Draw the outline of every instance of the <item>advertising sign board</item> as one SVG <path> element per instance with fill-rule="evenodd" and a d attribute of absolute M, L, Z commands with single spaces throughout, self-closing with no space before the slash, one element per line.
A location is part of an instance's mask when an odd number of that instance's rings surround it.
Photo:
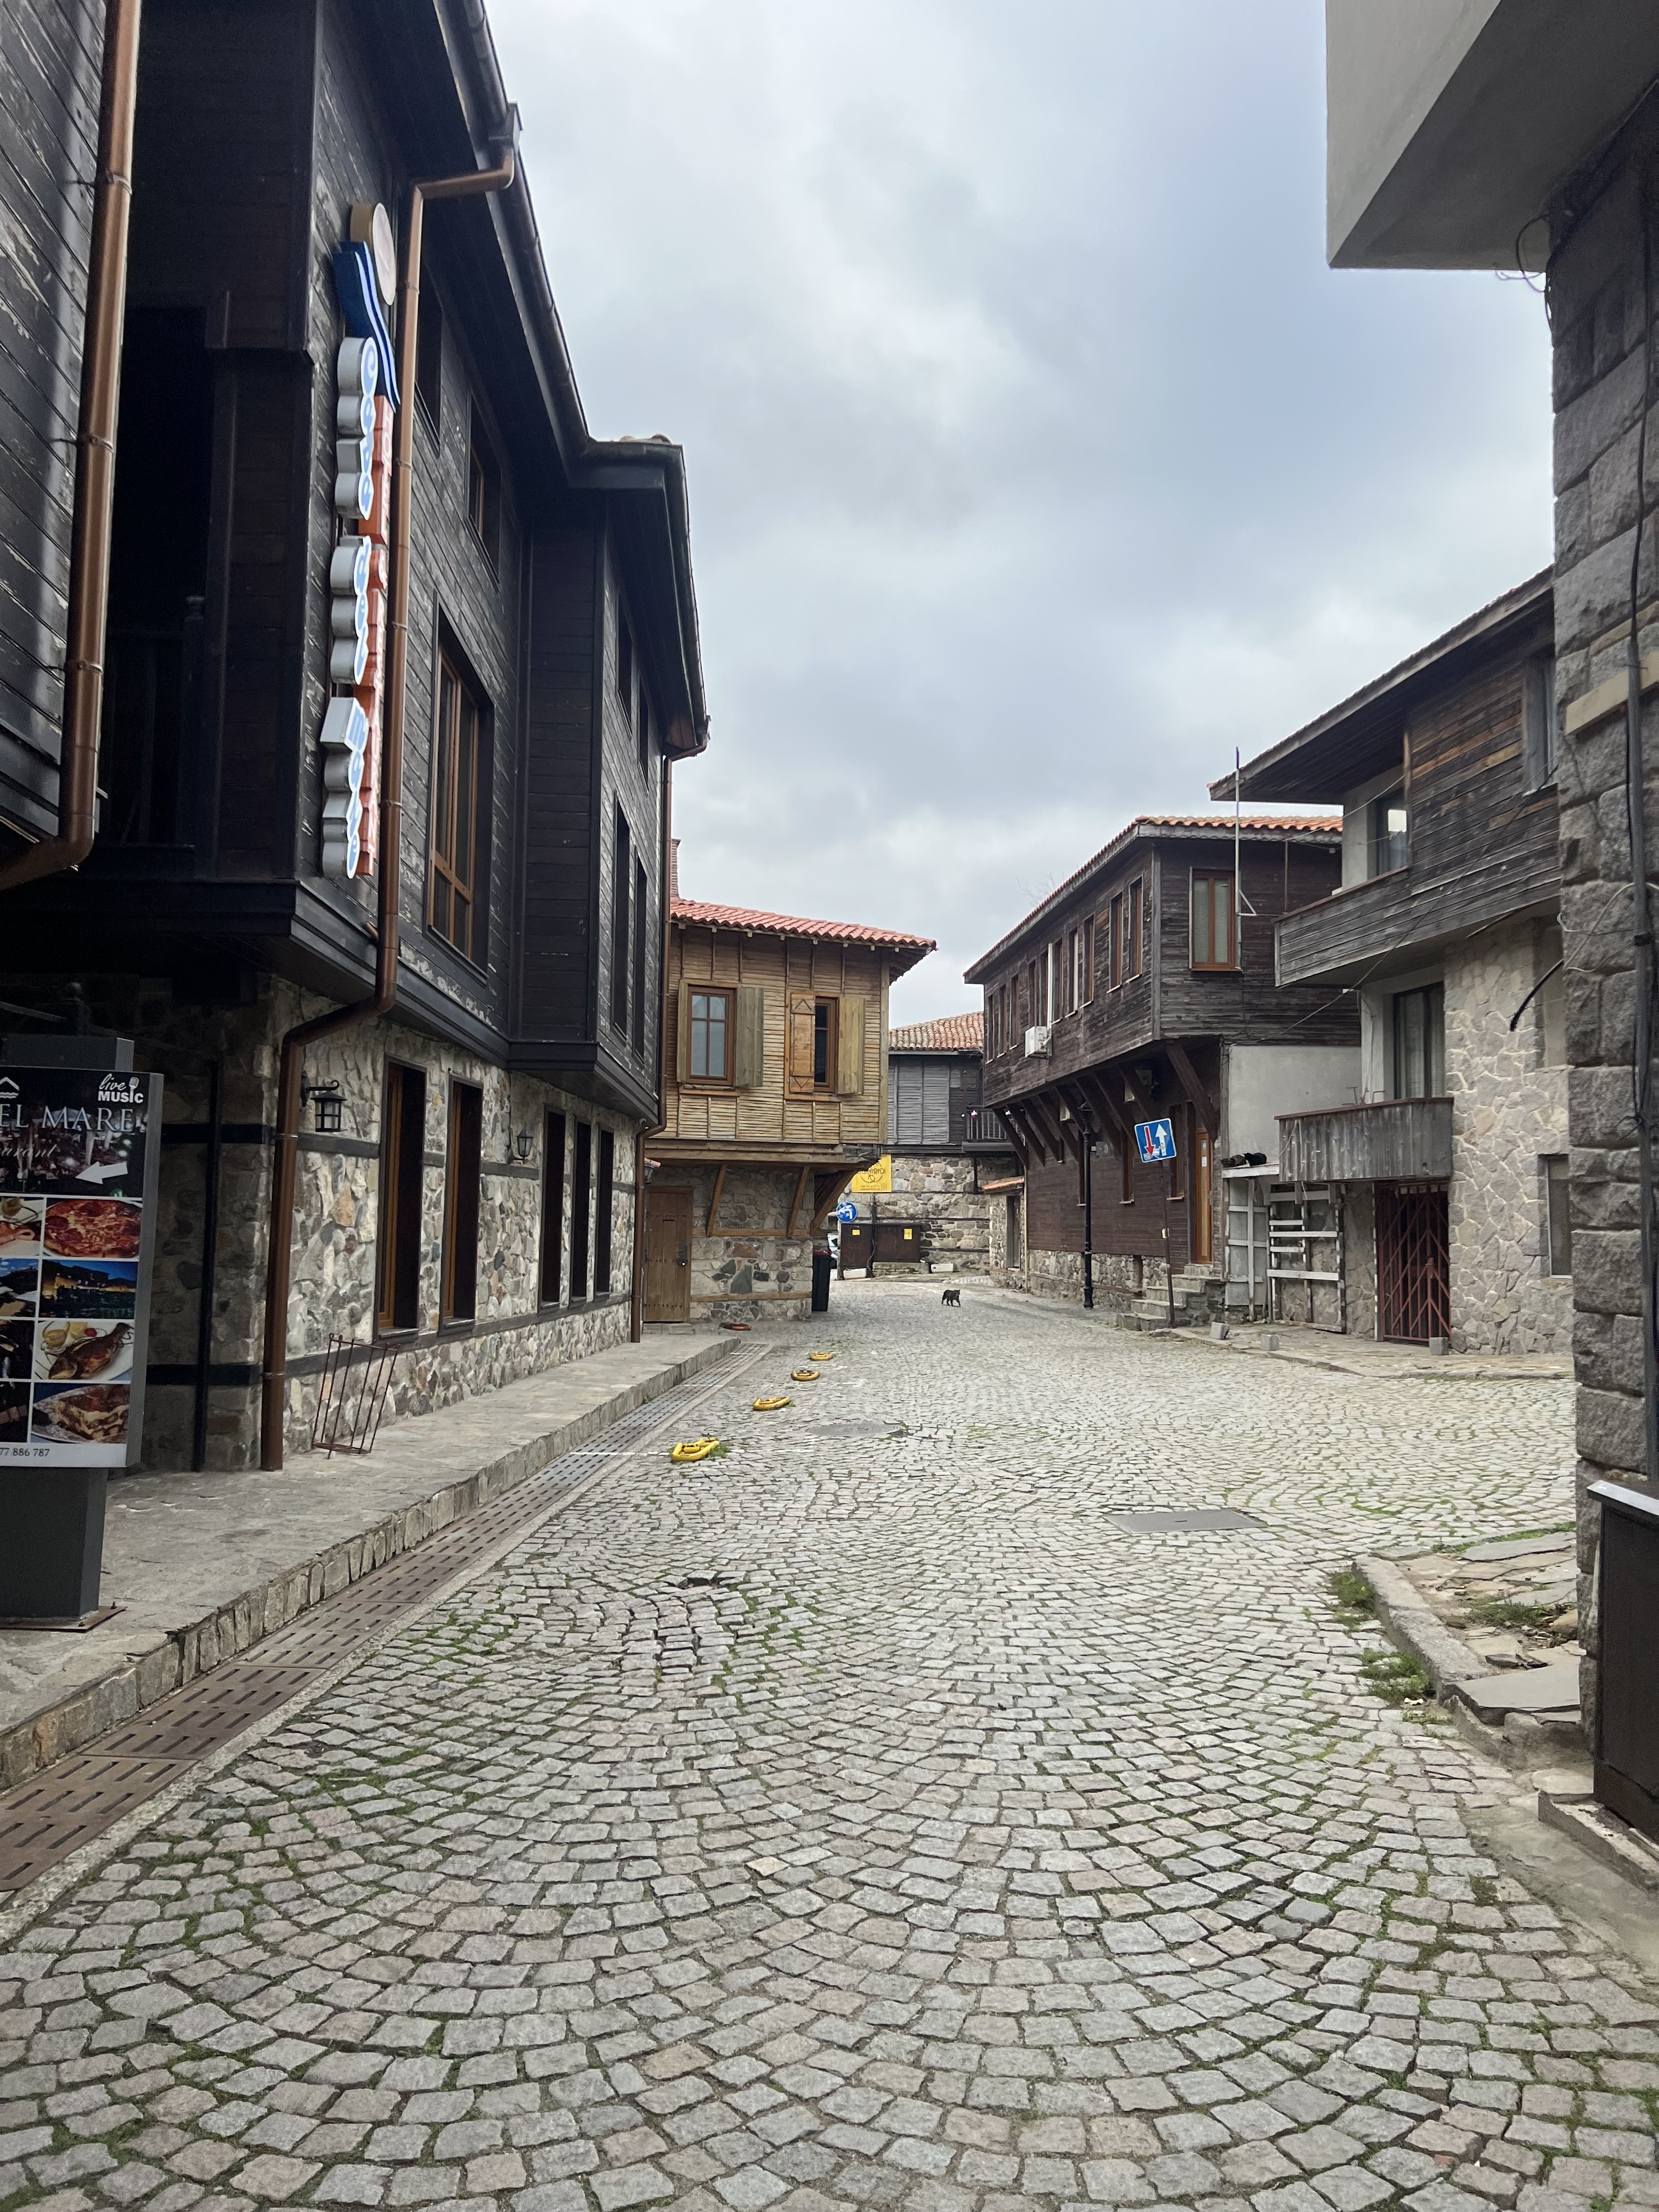
<path fill-rule="evenodd" d="M 141 1442 L 149 1278 L 154 1243 L 162 1078 L 145 1073 L 9 1065 L 0 1069 L 0 1480 L 5 1469 L 106 1468 L 135 1462 Z"/>
<path fill-rule="evenodd" d="M 1148 1164 L 1173 1162 L 1177 1156 L 1172 1121 L 1166 1117 L 1135 1125 L 1135 1134 L 1142 1163 Z"/>

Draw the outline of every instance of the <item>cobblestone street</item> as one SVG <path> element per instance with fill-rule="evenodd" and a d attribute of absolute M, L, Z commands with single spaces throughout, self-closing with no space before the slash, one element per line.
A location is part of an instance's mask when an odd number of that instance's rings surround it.
<path fill-rule="evenodd" d="M 0 2203 L 228 2212 L 246 2204 L 496 2205 L 520 2212 L 611 2212 L 666 2201 L 714 2212 L 893 2204 L 933 2212 L 1106 2204 L 1353 2212 L 1398 2197 L 1419 2212 L 1580 2212 L 1658 2202 L 1659 2012 L 1631 1970 L 1485 1858 L 1461 1815 L 1514 1788 L 1453 1731 L 1382 1703 L 1360 1668 L 1379 1636 L 1337 1623 L 1325 1579 L 1357 1549 L 1403 1550 L 1570 1519 L 1571 1387 L 1563 1382 L 1378 1381 L 1135 1338 L 969 1291 L 959 1315 L 924 1287 L 848 1286 L 821 1335 L 793 1331 L 696 1412 L 730 1454 L 681 1469 L 660 1449 L 617 1463 L 569 1509 L 192 1790 L 15 1933 L 0 1958 Z M 1261 1526 L 1149 1532 L 1114 1514 L 1234 1507 Z M 786 1379 L 809 1346 L 836 1354 L 816 1384 Z M 766 1415 L 749 1402 L 775 1386 L 795 1402 Z"/>

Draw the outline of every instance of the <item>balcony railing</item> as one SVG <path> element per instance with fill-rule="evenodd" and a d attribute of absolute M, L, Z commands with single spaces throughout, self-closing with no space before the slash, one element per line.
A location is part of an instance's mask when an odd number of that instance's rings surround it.
<path fill-rule="evenodd" d="M 1448 1097 L 1385 1102 L 1279 1117 L 1279 1174 L 1284 1181 L 1306 1182 L 1444 1181 L 1452 1172 L 1452 1102 Z"/>
<path fill-rule="evenodd" d="M 964 1142 L 969 1146 L 1008 1147 L 1011 1142 L 1000 1116 L 989 1108 L 970 1109 L 965 1118 Z"/>

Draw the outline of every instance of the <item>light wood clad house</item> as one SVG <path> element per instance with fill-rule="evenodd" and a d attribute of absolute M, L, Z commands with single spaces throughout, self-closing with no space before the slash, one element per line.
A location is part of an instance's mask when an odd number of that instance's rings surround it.
<path fill-rule="evenodd" d="M 932 939 L 868 927 L 775 915 L 675 899 L 671 908 L 662 1134 L 648 1140 L 653 1165 L 646 1201 L 645 1318 L 649 1322 L 805 1316 L 810 1310 L 812 1247 L 852 1176 L 878 1158 L 887 1141 L 888 988 L 933 949 Z"/>

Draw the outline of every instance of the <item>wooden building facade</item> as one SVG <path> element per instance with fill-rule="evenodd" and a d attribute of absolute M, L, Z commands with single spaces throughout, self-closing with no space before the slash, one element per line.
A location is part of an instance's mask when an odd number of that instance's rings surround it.
<path fill-rule="evenodd" d="M 1221 1300 L 1225 1272 L 1222 1163 L 1259 1148 L 1264 1133 L 1261 1104 L 1272 1069 L 1293 1056 L 1304 1082 L 1345 1097 L 1357 1073 L 1357 1014 L 1328 991 L 1275 986 L 1272 927 L 1279 916 L 1334 887 L 1340 872 L 1340 830 L 1328 819 L 1200 817 L 1140 817 L 1125 829 L 966 972 L 985 991 L 985 1099 L 1013 1136 L 1024 1162 L 1023 1202 L 1008 1206 L 1006 1270 L 1030 1289 L 1070 1298 L 1082 1295 L 1087 1243 L 1097 1301 L 1127 1317 L 1195 1319 Z M 1166 1119 L 1173 1125 L 1175 1162 L 1143 1163 L 1133 1133 L 1136 1124 Z"/>
<path fill-rule="evenodd" d="M 646 1197 L 645 1316 L 649 1322 L 804 1317 L 810 1310 L 813 1248 L 824 1246 L 824 1224 L 854 1176 L 880 1157 L 887 1139 L 889 986 L 933 949 L 932 940 L 863 925 L 801 919 L 676 898 L 671 910 L 663 1132 L 649 1139 L 653 1164 Z"/>
<path fill-rule="evenodd" d="M 682 453 L 665 440 L 595 440 L 577 394 L 488 25 L 469 0 L 146 0 L 142 10 L 95 844 L 83 865 L 0 893 L 10 990 L 47 1036 L 67 1020 L 135 1036 L 138 1061 L 170 1077 L 165 1247 L 152 1333 L 149 1458 L 161 1464 L 242 1465 L 255 1453 L 261 1373 L 282 1387 L 276 1450 L 303 1446 L 328 1336 L 396 1341 L 395 1408 L 418 1412 L 626 1336 L 631 1319 L 637 1139 L 657 1121 L 668 774 L 707 742 Z M 1 184 L 9 234 L 28 240 L 33 441 L 7 538 L 16 605 L 37 608 L 33 639 L 0 635 L 0 871 L 58 821 L 66 528 L 86 263 L 85 210 L 105 11 L 82 0 L 52 10 L 29 3 L 61 82 L 6 76 L 0 97 L 40 109 L 8 125 L 52 152 L 58 171 Z M 266 1330 L 261 1287 L 277 1221 L 283 1040 L 298 1023 L 374 1000 L 379 945 L 394 933 L 399 951 L 385 1007 L 305 1047 L 288 1310 Z M 377 783 L 393 759 L 377 673 L 391 665 L 400 562 L 407 596 L 400 791 Z M 391 453 L 406 433 L 411 502 L 399 544 Z M 422 255 L 411 263 L 411 179 L 452 179 L 425 199 Z M 394 838 L 398 893 L 389 922 L 381 896 Z"/>
<path fill-rule="evenodd" d="M 1560 930 L 1553 585 L 1547 572 L 1517 587 L 1311 725 L 1243 767 L 1239 789 L 1247 801 L 1339 804 L 1343 810 L 1341 883 L 1277 923 L 1277 975 L 1283 988 L 1346 993 L 1360 1010 L 1361 1075 L 1358 1096 L 1336 1111 L 1300 1111 L 1302 1102 L 1281 1097 L 1277 1166 L 1286 1182 L 1332 1193 L 1341 1237 L 1341 1301 L 1323 1320 L 1385 1339 L 1491 1352 L 1565 1351 L 1571 1334 L 1565 999 Z M 1211 787 L 1218 798 L 1233 795 L 1231 774 Z"/>

